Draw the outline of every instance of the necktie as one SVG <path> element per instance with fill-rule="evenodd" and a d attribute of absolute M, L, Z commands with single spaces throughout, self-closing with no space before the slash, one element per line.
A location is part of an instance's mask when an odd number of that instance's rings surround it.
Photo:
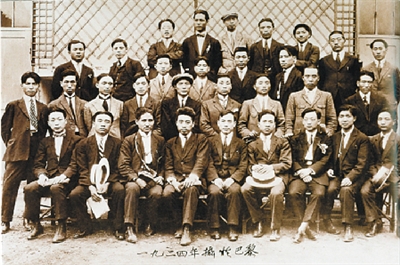
<path fill-rule="evenodd" d="M 68 97 L 69 105 L 70 108 L 73 116 L 73 118 L 76 122 L 76 120 L 75 112 L 73 106 L 72 101 L 74 97 Z"/>
<path fill-rule="evenodd" d="M 313 147 L 313 135 L 310 135 L 308 139 L 308 147 L 307 152 L 305 158 L 305 160 L 312 161 L 313 159 L 313 153 L 312 155 Z"/>
<path fill-rule="evenodd" d="M 38 122 L 37 117 L 35 111 L 35 106 L 34 101 L 32 98 L 30 101 L 30 110 L 29 112 L 31 125 L 37 130 L 38 128 Z"/>
<path fill-rule="evenodd" d="M 365 94 L 363 97 L 363 101 L 364 105 L 368 105 L 368 102 L 366 97 Z"/>
<path fill-rule="evenodd" d="M 165 80 L 164 76 L 162 76 L 162 80 L 161 85 L 164 86 L 165 84 Z"/>
<path fill-rule="evenodd" d="M 265 137 L 265 139 L 263 143 L 263 150 L 267 153 L 269 152 L 270 148 L 270 142 L 268 141 L 268 137 Z"/>
<path fill-rule="evenodd" d="M 381 74 L 382 68 L 381 62 L 379 62 L 378 67 L 378 75 L 380 78 Z"/>
<path fill-rule="evenodd" d="M 269 42 L 265 41 L 265 46 L 264 46 L 266 54 L 269 54 L 269 50 L 268 43 Z"/>
<path fill-rule="evenodd" d="M 104 139 L 105 138 L 101 137 L 98 145 L 99 153 L 99 155 L 100 159 L 104 157 Z"/>
<path fill-rule="evenodd" d="M 202 92 L 204 87 L 202 80 L 200 83 L 200 87 L 199 92 L 200 96 L 202 96 Z"/>
<path fill-rule="evenodd" d="M 199 37 L 204 38 L 205 36 L 205 34 L 203 33 L 198 33 L 196 34 L 198 38 Z"/>
<path fill-rule="evenodd" d="M 310 144 L 308 145 L 313 145 L 313 135 L 310 135 L 308 143 Z"/>
<path fill-rule="evenodd" d="M 119 69 L 122 65 L 122 62 L 119 60 L 118 59 L 117 66 Z"/>
<path fill-rule="evenodd" d="M 299 52 L 303 52 L 303 44 L 301 42 L 300 47 L 300 48 Z"/>
<path fill-rule="evenodd" d="M 229 135 L 224 135 L 223 149 L 224 147 L 225 149 L 228 145 L 227 142 L 228 138 L 227 140 L 228 136 Z"/>
<path fill-rule="evenodd" d="M 243 80 L 243 70 L 239 70 L 239 77 L 242 82 Z"/>
<path fill-rule="evenodd" d="M 138 96 L 139 98 L 139 108 L 143 107 L 143 97 L 142 96 Z"/>
<path fill-rule="evenodd" d="M 187 135 L 183 136 L 182 143 L 182 147 L 183 149 L 185 145 L 187 140 L 187 136 L 185 136 Z"/>
<path fill-rule="evenodd" d="M 262 106 L 262 110 L 266 110 L 267 108 L 267 99 L 265 97 L 262 99 L 263 105 Z"/>
<path fill-rule="evenodd" d="M 336 62 L 338 67 L 340 67 L 341 62 L 340 59 L 339 53 L 337 53 L 336 56 Z"/>
<path fill-rule="evenodd" d="M 338 157 L 340 158 L 344 150 L 345 146 L 344 145 L 344 141 L 345 135 L 346 134 L 342 133 L 341 140 L 339 148 Z"/>
<path fill-rule="evenodd" d="M 107 99 L 109 99 L 109 97 L 98 97 L 103 100 L 103 101 L 102 105 L 105 111 L 108 111 L 109 109 L 108 102 L 107 104 Z"/>
<path fill-rule="evenodd" d="M 233 33 L 230 33 L 230 43 L 232 51 L 233 51 L 235 46 Z"/>
<path fill-rule="evenodd" d="M 181 104 L 182 109 L 185 105 L 184 98 L 182 98 L 181 103 Z"/>

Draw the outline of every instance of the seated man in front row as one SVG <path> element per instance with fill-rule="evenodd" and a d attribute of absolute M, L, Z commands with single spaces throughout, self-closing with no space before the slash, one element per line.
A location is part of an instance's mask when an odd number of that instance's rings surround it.
<path fill-rule="evenodd" d="M 221 202 L 225 197 L 227 204 L 227 222 L 229 226 L 229 230 L 228 239 L 235 242 L 238 238 L 237 226 L 239 225 L 239 218 L 241 206 L 241 201 L 240 186 L 247 169 L 247 147 L 243 140 L 236 137 L 234 131 L 236 127 L 236 117 L 234 113 L 230 111 L 224 111 L 219 114 L 218 125 L 220 133 L 209 138 L 212 160 L 208 169 L 207 176 L 210 181 L 208 188 L 209 193 L 208 198 L 208 207 L 210 214 L 210 220 L 209 225 L 213 230 L 211 234 L 211 238 L 216 239 L 220 239 L 219 230 L 219 217 L 221 210 Z"/>
<path fill-rule="evenodd" d="M 190 233 L 190 229 L 193 224 L 194 216 L 196 212 L 201 186 L 201 178 L 209 165 L 209 144 L 205 135 L 192 132 L 195 122 L 196 114 L 192 108 L 188 107 L 178 108 L 176 115 L 176 124 L 179 135 L 169 140 L 166 145 L 165 172 L 165 177 L 169 185 L 164 188 L 163 199 L 168 204 L 171 211 L 177 211 L 176 200 L 183 195 L 182 224 L 183 232 L 180 228 L 175 234 L 175 238 L 181 238 L 180 243 L 183 247 L 191 243 Z"/>
<path fill-rule="evenodd" d="M 288 171 L 292 165 L 292 155 L 289 143 L 285 138 L 278 138 L 275 134 L 276 122 L 277 116 L 270 110 L 264 110 L 258 116 L 258 124 L 260 131 L 260 137 L 248 145 L 248 154 L 249 160 L 248 171 L 253 176 L 246 178 L 246 183 L 242 186 L 241 190 L 253 223 L 257 223 L 257 228 L 254 232 L 253 237 L 261 237 L 263 234 L 263 212 L 260 208 L 260 202 L 258 199 L 264 190 L 269 192 L 269 199 L 271 206 L 272 219 L 271 224 L 272 233 L 270 237 L 270 241 L 276 241 L 280 239 L 280 229 L 282 220 L 284 204 L 283 201 L 284 197 L 285 187 L 288 183 Z"/>

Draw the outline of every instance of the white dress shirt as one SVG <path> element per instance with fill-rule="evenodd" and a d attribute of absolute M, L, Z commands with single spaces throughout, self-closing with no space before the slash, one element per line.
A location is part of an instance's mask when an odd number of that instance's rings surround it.
<path fill-rule="evenodd" d="M 393 131 L 393 128 L 389 133 L 383 134 L 381 131 L 380 135 L 382 138 L 382 149 L 384 150 L 386 147 L 388 140 L 390 136 Z"/>
<path fill-rule="evenodd" d="M 263 150 L 267 153 L 268 153 L 271 147 L 271 140 L 272 134 L 266 135 L 262 133 L 260 133 L 260 139 L 262 140 L 263 144 Z"/>
<path fill-rule="evenodd" d="M 152 162 L 151 145 L 151 132 L 150 132 L 146 134 L 140 130 L 138 131 L 142 138 L 142 142 L 144 149 L 143 147 L 144 153 L 144 160 L 146 164 L 150 164 Z"/>
<path fill-rule="evenodd" d="M 148 97 L 148 93 L 146 93 L 146 94 L 142 96 L 138 95 L 136 95 L 136 98 L 138 107 L 144 107 L 145 105 L 146 100 L 147 102 Z M 142 106 L 140 106 L 140 100 L 142 97 Z"/>
<path fill-rule="evenodd" d="M 179 132 L 179 137 L 181 141 L 182 147 L 183 149 L 185 145 L 187 140 L 191 137 L 192 132 L 190 132 L 185 136 L 184 136 L 180 133 Z"/>
<path fill-rule="evenodd" d="M 360 96 L 363 101 L 364 101 L 364 97 L 366 97 L 366 100 L 369 105 L 370 103 L 370 98 L 371 92 L 369 92 L 366 94 L 365 94 L 360 91 L 359 92 Z"/>
<path fill-rule="evenodd" d="M 30 97 L 25 94 L 23 94 L 23 96 L 24 102 L 29 116 L 30 114 L 31 99 L 33 99 L 34 111 L 36 117 L 37 117 L 37 113 L 36 98 L 34 97 Z M 33 126 L 32 122 L 30 122 L 30 130 L 32 131 L 36 131 L 37 129 L 37 128 Z"/>
<path fill-rule="evenodd" d="M 221 132 L 220 135 L 222 144 L 224 145 L 224 144 L 228 146 L 229 146 L 232 140 L 233 134 L 233 132 L 229 133 L 230 134 L 225 134 Z"/>

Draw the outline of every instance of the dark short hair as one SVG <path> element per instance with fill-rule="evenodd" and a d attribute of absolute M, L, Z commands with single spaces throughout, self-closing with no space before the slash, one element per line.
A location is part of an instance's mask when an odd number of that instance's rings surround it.
<path fill-rule="evenodd" d="M 203 56 L 198 56 L 194 61 L 194 65 L 197 65 L 200 61 L 204 60 L 207 64 L 209 67 L 209 61 L 207 57 Z"/>
<path fill-rule="evenodd" d="M 75 76 L 76 81 L 77 81 L 79 77 L 77 72 L 75 70 L 71 69 L 65 69 L 65 70 L 61 72 L 61 81 L 65 78 L 63 77 L 70 76 Z"/>
<path fill-rule="evenodd" d="M 397 118 L 397 112 L 392 108 L 386 107 L 382 109 L 378 112 L 378 117 L 380 113 L 387 112 L 389 113 L 392 119 L 392 120 L 396 120 Z"/>
<path fill-rule="evenodd" d="M 174 30 L 175 28 L 175 23 L 170 19 L 169 18 L 161 20 L 158 24 L 158 29 L 160 30 L 162 26 L 162 25 L 164 22 L 168 22 L 171 23 L 171 24 Z"/>
<path fill-rule="evenodd" d="M 388 44 L 385 40 L 381 39 L 376 39 L 372 41 L 370 45 L 371 50 L 372 49 L 374 44 L 377 42 L 380 42 L 384 44 L 385 48 L 388 48 Z"/>
<path fill-rule="evenodd" d="M 195 121 L 196 114 L 194 110 L 193 109 L 193 108 L 185 106 L 186 107 L 179 108 L 177 109 L 176 114 L 176 122 L 178 119 L 179 115 L 185 115 L 190 116 L 193 122 Z"/>
<path fill-rule="evenodd" d="M 366 75 L 371 77 L 373 81 L 374 79 L 375 81 L 375 77 L 373 72 L 365 70 L 361 70 L 358 78 L 358 81 L 362 78 L 360 77 Z"/>
<path fill-rule="evenodd" d="M 276 124 L 276 119 L 277 119 L 276 115 L 274 111 L 269 109 L 265 109 L 267 110 L 264 110 L 259 113 L 258 114 L 258 121 L 260 121 L 263 116 L 269 114 L 274 116 L 274 120 Z"/>
<path fill-rule="evenodd" d="M 21 77 L 21 84 L 27 83 L 26 82 L 28 78 L 30 78 L 34 79 L 34 81 L 38 84 L 40 83 L 41 79 L 41 78 L 37 73 L 33 72 L 25 72 Z"/>
<path fill-rule="evenodd" d="M 280 51 L 285 50 L 289 55 L 290 56 L 296 56 L 297 58 L 297 49 L 292 46 L 287 45 L 283 46 L 280 50 Z"/>
<path fill-rule="evenodd" d="M 51 113 L 55 112 L 59 112 L 62 113 L 64 118 L 68 117 L 67 116 L 66 112 L 65 110 L 60 108 L 56 106 L 52 107 L 50 107 L 48 113 L 48 117 L 49 117 Z"/>
<path fill-rule="evenodd" d="M 237 46 L 239 47 L 236 47 L 234 51 L 234 55 L 238 52 L 246 52 L 246 53 L 249 57 L 249 52 L 247 47 L 241 46 Z"/>
<path fill-rule="evenodd" d="M 309 32 L 310 36 L 312 35 L 312 31 L 310 27 L 306 24 L 304 24 L 300 23 L 302 24 L 297 24 L 294 29 L 293 31 L 293 35 L 295 35 L 295 34 L 297 30 L 297 29 L 302 28 L 303 28 L 307 31 Z"/>
<path fill-rule="evenodd" d="M 94 122 L 97 116 L 103 114 L 107 115 L 111 118 L 111 122 L 115 121 L 114 120 L 114 118 L 111 112 L 107 111 L 97 111 L 92 117 L 92 122 Z"/>
<path fill-rule="evenodd" d="M 140 78 L 144 77 L 145 78 L 147 83 L 148 83 L 149 85 L 150 81 L 148 77 L 148 76 L 143 73 L 138 73 L 140 74 L 136 74 L 133 79 L 133 84 Z"/>
<path fill-rule="evenodd" d="M 218 120 L 222 118 L 224 116 L 230 114 L 232 114 L 234 118 L 234 121 L 238 120 L 236 118 L 236 117 L 235 113 L 230 110 L 222 110 L 219 115 L 219 116 Z"/>
<path fill-rule="evenodd" d="M 306 110 L 305 108 L 301 114 L 301 117 L 304 118 L 304 116 L 308 113 L 315 112 L 317 116 L 318 119 L 321 119 L 322 115 L 320 111 L 318 109 L 312 108 L 306 108 Z"/>
<path fill-rule="evenodd" d="M 110 74 L 106 73 L 102 73 L 96 77 L 96 83 L 99 82 L 100 82 L 100 81 L 103 77 L 110 76 L 112 79 L 114 83 L 114 80 L 112 76 Z"/>
<path fill-rule="evenodd" d="M 335 34 L 339 34 L 342 35 L 343 39 L 346 39 L 343 32 L 341 31 L 335 30 L 333 31 L 329 34 L 328 40 L 329 39 L 330 39 L 331 36 Z"/>
<path fill-rule="evenodd" d="M 153 110 L 150 109 L 145 107 L 139 107 L 136 111 L 135 115 L 135 119 L 138 120 L 140 120 L 141 116 L 146 113 L 150 113 L 153 117 L 154 119 Z"/>
<path fill-rule="evenodd" d="M 255 85 L 258 79 L 262 77 L 267 77 L 269 81 L 270 80 L 271 82 L 270 76 L 269 78 L 268 74 L 264 73 L 260 73 L 256 75 L 254 81 L 253 85 Z"/>
<path fill-rule="evenodd" d="M 345 104 L 339 107 L 338 115 L 341 113 L 339 112 L 345 111 L 349 111 L 352 115 L 353 117 L 357 117 L 357 108 L 354 106 L 349 104 Z"/>
<path fill-rule="evenodd" d="M 170 56 L 167 54 L 161 54 L 156 56 L 156 61 L 158 61 L 158 59 L 164 58 L 168 58 L 170 63 L 171 64 L 172 64 L 172 60 Z"/>
<path fill-rule="evenodd" d="M 230 75 L 227 73 L 218 73 L 217 77 L 217 81 L 219 78 L 227 78 L 231 79 Z"/>
<path fill-rule="evenodd" d="M 266 22 L 270 22 L 271 23 L 273 28 L 274 28 L 274 23 L 271 18 L 263 18 L 259 21 L 258 26 L 258 27 L 262 24 L 260 23 Z"/>
<path fill-rule="evenodd" d="M 195 15 L 198 14 L 204 14 L 205 16 L 206 21 L 210 20 L 209 19 L 209 15 L 207 11 L 206 10 L 198 9 L 196 10 L 195 10 L 193 14 L 193 18 L 195 18 Z"/>
<path fill-rule="evenodd" d="M 113 47 L 116 43 L 122 42 L 126 49 L 128 48 L 128 44 L 127 43 L 124 39 L 119 38 L 115 39 L 111 44 L 112 49 Z"/>
<path fill-rule="evenodd" d="M 71 49 L 71 46 L 74 44 L 82 44 L 85 50 L 86 48 L 86 47 L 85 43 L 79 40 L 71 40 L 68 44 L 67 49 L 70 53 Z"/>

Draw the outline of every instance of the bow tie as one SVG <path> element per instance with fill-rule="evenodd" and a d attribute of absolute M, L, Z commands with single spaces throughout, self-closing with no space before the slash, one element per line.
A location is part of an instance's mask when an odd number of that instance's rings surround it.
<path fill-rule="evenodd" d="M 54 138 L 59 137 L 65 137 L 66 136 L 66 132 L 64 130 L 63 132 L 57 133 L 53 132 L 53 135 L 52 135 Z"/>
<path fill-rule="evenodd" d="M 197 33 L 196 36 L 199 37 L 203 37 L 204 38 L 205 37 L 205 33 Z"/>

